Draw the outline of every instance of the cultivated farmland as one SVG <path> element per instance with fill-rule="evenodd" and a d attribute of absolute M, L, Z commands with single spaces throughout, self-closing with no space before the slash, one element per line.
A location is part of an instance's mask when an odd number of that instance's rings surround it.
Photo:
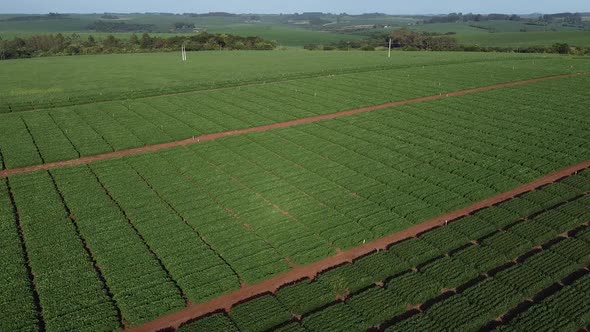
<path fill-rule="evenodd" d="M 555 56 L 492 54 L 403 53 L 389 60 L 352 52 L 306 54 L 297 66 L 298 52 L 287 52 L 287 62 L 275 61 L 252 69 L 246 65 L 272 58 L 270 53 L 243 53 L 243 66 L 232 76 L 223 68 L 235 60 L 223 57 L 209 69 L 203 69 L 211 54 L 188 54 L 196 62 L 152 75 L 130 90 L 125 83 L 98 78 L 93 89 L 84 76 L 59 84 L 52 94 L 44 81 L 29 77 L 30 99 L 15 95 L 8 84 L 1 86 L 0 143 L 0 227 L 2 262 L 0 296 L 0 330 L 103 330 L 177 328 L 181 330 L 241 331 L 432 330 L 517 330 L 535 323 L 569 331 L 589 327 L 588 281 L 590 202 L 589 61 Z M 0 70 L 16 73 L 26 66 L 63 60 L 48 58 L 0 63 Z M 124 67 L 127 55 L 77 58 L 86 63 L 116 60 Z M 168 55 L 145 55 L 142 64 L 168 60 Z"/>
<path fill-rule="evenodd" d="M 588 305 L 590 273 L 587 268 L 590 261 L 589 195 L 590 172 L 586 171 L 492 207 L 484 209 L 420 236 L 393 245 L 385 251 L 376 252 L 317 275 L 313 280 L 301 280 L 237 305 L 227 313 L 217 312 L 181 327 L 182 331 L 217 330 L 255 331 L 264 330 L 312 331 L 363 330 L 370 329 L 392 331 L 440 330 L 477 330 L 482 327 L 510 330 L 520 325 L 526 329 L 547 324 L 556 330 L 578 328 L 581 322 L 589 323 Z"/>

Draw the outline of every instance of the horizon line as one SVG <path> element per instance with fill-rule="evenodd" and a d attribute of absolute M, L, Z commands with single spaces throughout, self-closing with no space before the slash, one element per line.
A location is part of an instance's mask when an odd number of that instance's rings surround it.
<path fill-rule="evenodd" d="M 0 15 L 46 15 L 52 13 L 73 15 L 87 15 L 110 14 L 132 15 L 137 14 L 143 15 L 150 14 L 171 14 L 175 15 L 192 14 L 226 13 L 228 14 L 243 15 L 289 15 L 309 13 L 321 13 L 327 15 L 339 15 L 343 13 L 352 16 L 356 16 L 368 14 L 383 14 L 387 16 L 392 16 L 396 17 L 405 16 L 442 16 L 455 13 L 482 15 L 498 14 L 527 16 L 553 14 L 569 13 L 576 14 L 590 14 L 590 10 L 582 11 L 566 11 L 550 12 L 540 12 L 518 13 L 504 12 L 500 11 L 494 12 L 474 12 L 470 11 L 466 12 L 462 11 L 456 11 L 445 13 L 430 13 L 420 14 L 416 13 L 412 14 L 408 13 L 401 13 L 397 14 L 382 12 L 374 12 L 350 13 L 344 12 L 340 13 L 307 11 L 297 12 L 240 12 L 219 11 L 197 12 L 189 12 L 191 11 L 181 12 L 148 11 L 140 12 L 141 11 L 127 12 L 106 11 L 96 12 L 61 12 L 57 11 L 53 12 L 0 12 Z"/>

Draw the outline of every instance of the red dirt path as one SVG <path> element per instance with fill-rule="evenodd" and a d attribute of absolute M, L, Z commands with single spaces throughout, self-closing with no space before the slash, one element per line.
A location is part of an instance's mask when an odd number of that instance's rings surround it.
<path fill-rule="evenodd" d="M 401 231 L 340 253 L 309 265 L 295 268 L 288 272 L 253 285 L 247 285 L 236 291 L 226 294 L 204 303 L 190 306 L 178 312 L 164 316 L 138 327 L 127 330 L 136 332 L 157 331 L 169 328 L 177 329 L 184 323 L 221 310 L 229 311 L 234 305 L 265 293 L 275 293 L 280 287 L 306 278 L 313 279 L 322 272 L 345 263 L 351 263 L 357 259 L 377 251 L 385 250 L 393 244 L 445 225 L 446 223 L 454 221 L 484 208 L 492 206 L 538 188 L 557 181 L 585 169 L 590 168 L 590 160 L 589 160 L 550 174 L 514 189 L 497 195 L 488 199 L 477 202 L 465 208 L 448 213 Z"/>
<path fill-rule="evenodd" d="M 590 74 L 590 73 L 573 73 L 525 80 L 505 83 L 457 91 L 436 95 L 411 99 L 355 109 L 293 120 L 266 125 L 223 132 L 208 134 L 183 140 L 146 146 L 68 160 L 5 170 L 0 170 L 0 178 L 31 172 L 71 166 L 87 164 L 98 161 L 152 152 L 214 140 L 225 137 L 257 132 L 261 132 L 275 129 L 288 127 L 363 113 L 392 107 L 441 99 L 456 96 L 527 84 L 557 79 Z"/>

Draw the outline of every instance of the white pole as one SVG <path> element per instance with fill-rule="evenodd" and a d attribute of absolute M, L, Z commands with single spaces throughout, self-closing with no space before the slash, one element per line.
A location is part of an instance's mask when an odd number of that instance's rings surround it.
<path fill-rule="evenodd" d="M 393 39 L 389 38 L 389 45 L 388 58 L 391 58 L 391 52 L 392 40 Z"/>

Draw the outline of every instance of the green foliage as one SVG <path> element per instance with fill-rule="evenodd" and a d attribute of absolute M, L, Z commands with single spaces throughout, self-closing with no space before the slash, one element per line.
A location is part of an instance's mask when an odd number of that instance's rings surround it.
<path fill-rule="evenodd" d="M 553 45 L 552 48 L 555 53 L 564 54 L 569 54 L 571 50 L 569 45 L 566 43 L 557 43 Z"/>
<path fill-rule="evenodd" d="M 93 30 L 97 32 L 106 32 L 110 33 L 121 32 L 152 32 L 155 30 L 156 26 L 152 24 L 131 24 L 124 22 L 112 22 L 99 20 L 88 26 L 88 30 Z"/>
<path fill-rule="evenodd" d="M 164 265 L 188 299 L 194 302 L 201 302 L 238 287 L 238 277 L 228 264 L 200 238 L 193 228 L 183 220 L 181 216 L 162 199 L 137 172 L 123 161 L 119 161 L 115 164 L 95 164 L 91 167 L 107 192 L 126 214 L 129 221 L 143 237 L 144 241 L 161 260 Z M 162 223 L 166 224 L 165 237 L 158 230 Z M 199 267 L 198 271 L 194 269 L 196 263 Z M 118 178 L 124 176 L 123 182 Z"/>
<path fill-rule="evenodd" d="M 450 51 L 460 49 L 456 38 L 448 36 L 433 36 L 430 34 L 422 32 L 415 32 L 404 28 L 404 29 L 395 30 L 391 35 L 384 38 L 386 41 L 390 37 L 394 47 L 411 48 L 415 49 L 439 51 Z"/>
<path fill-rule="evenodd" d="M 476 14 L 468 13 L 470 14 L 456 13 L 451 13 L 445 16 L 436 16 L 423 21 L 425 24 L 434 23 L 445 23 L 450 22 L 450 23 L 462 21 L 464 22 L 468 22 L 472 21 L 476 22 L 493 20 L 497 20 L 518 21 L 522 19 L 517 15 L 497 14 L 492 14 L 486 15 Z"/>
<path fill-rule="evenodd" d="M 404 312 L 407 308 L 406 300 L 398 296 L 394 292 L 388 291 L 390 290 L 376 286 L 374 286 L 359 293 L 353 295 L 347 300 L 346 304 L 356 312 L 360 314 L 368 326 L 377 326 L 388 319 Z"/>
<path fill-rule="evenodd" d="M 311 52 L 287 51 L 278 54 L 274 52 L 244 52 L 197 52 L 189 54 L 189 61 L 182 63 L 179 54 L 151 54 L 90 56 L 71 58 L 58 57 L 13 61 L 1 63 L 6 76 L 0 83 L 0 112 L 7 112 L 83 104 L 102 101 L 122 100 L 223 87 L 233 87 L 250 83 L 274 82 L 300 78 L 313 78 L 321 76 L 363 72 L 379 72 L 391 69 L 404 70 L 384 76 L 388 79 L 402 80 L 397 74 L 407 76 L 398 85 L 406 84 L 408 74 L 414 78 L 427 72 L 432 84 L 419 88 L 426 93 L 438 93 L 450 90 L 436 87 L 442 76 L 451 74 L 455 77 L 472 80 L 471 86 L 532 77 L 535 72 L 543 76 L 583 69 L 585 65 L 573 59 L 510 54 L 430 53 L 410 54 L 395 52 L 393 58 L 388 60 L 384 53 L 334 52 L 328 55 Z M 433 65 L 444 64 L 471 65 L 470 70 L 478 69 L 478 78 L 443 67 L 429 68 Z M 405 97 L 401 90 L 394 91 L 390 89 L 387 93 L 374 93 L 378 98 L 375 102 L 382 100 L 384 95 L 397 96 L 396 100 Z M 475 66 L 475 62 L 486 63 L 485 67 Z M 150 45 L 152 36 L 147 36 L 146 45 Z M 518 61 L 533 58 L 538 62 Z M 427 71 L 419 70 L 423 66 L 429 67 Z M 206 68 L 201 67 L 204 62 L 208 64 Z M 491 79 L 493 74 L 497 75 L 495 80 Z M 138 36 L 141 45 L 143 37 Z M 36 75 L 30 75 L 32 68 Z"/>
<path fill-rule="evenodd" d="M 351 248 L 511 188 L 587 158 L 585 92 L 588 78 L 582 76 L 411 105 L 269 132 L 237 136 L 156 153 L 99 162 L 83 166 L 10 177 L 30 262 L 11 258 L 6 268 L 20 277 L 0 288 L 0 292 L 25 299 L 15 315 L 34 325 L 24 286 L 29 281 L 23 273 L 29 263 L 48 331 L 84 326 L 111 331 L 126 323 L 132 326 L 182 307 L 187 299 L 197 304 L 240 287 L 240 282 L 254 283 L 290 270 L 289 262 L 302 266 L 334 254 L 337 248 Z M 9 168 L 177 140 L 201 134 L 262 125 L 358 107 L 513 80 L 570 72 L 575 60 L 551 57 L 545 59 L 510 56 L 461 55 L 455 60 L 419 54 L 385 65 L 370 54 L 368 60 L 338 53 L 333 56 L 303 55 L 306 65 L 320 59 L 312 78 L 190 94 L 77 105 L 92 99 L 83 93 L 66 108 L 0 115 L 0 146 L 3 166 Z M 219 314 L 184 327 L 228 329 L 303 328 L 330 330 L 365 329 L 403 313 L 408 307 L 437 298 L 443 288 L 457 287 L 589 221 L 589 197 L 578 197 L 588 189 L 588 171 L 479 212 L 417 237 L 321 274 L 313 281 L 304 280 L 235 307 L 227 316 Z M 553 245 L 463 293 L 431 307 L 432 312 L 403 322 L 398 326 L 454 326 L 471 330 L 587 263 L 588 232 L 579 232 L 571 239 Z M 18 257 L 13 216 L 1 210 L 0 234 L 7 234 L 7 257 Z M 453 320 L 450 313 L 478 308 L 461 319 Z M 262 83 L 255 69 L 240 74 Z M 56 95 L 50 104 L 63 105 L 64 99 Z M 295 76 L 300 68 L 293 63 L 287 66 Z M 13 326 L 12 320 L 1 318 L 1 326 Z M 0 186 L 0 205 L 8 206 Z M 302 322 L 291 322 L 293 315 L 302 316 Z M 265 52 L 247 61 L 264 59 Z M 116 87 L 104 94 L 119 95 Z M 317 78 L 344 71 L 345 75 Z"/>
<path fill-rule="evenodd" d="M 318 281 L 331 291 L 335 295 L 334 298 L 339 297 L 346 296 L 347 294 L 356 292 L 364 287 L 374 281 L 372 277 L 364 273 L 364 271 L 360 269 L 353 264 L 347 264 L 340 267 L 323 273 L 318 277 Z"/>
<path fill-rule="evenodd" d="M 64 37 L 60 32 L 56 35 L 35 35 L 25 39 L 17 37 L 11 40 L 0 40 L 0 60 L 56 55 L 100 54 L 105 53 L 128 53 L 154 51 L 175 51 L 186 44 L 188 51 L 219 50 L 273 50 L 278 44 L 274 41 L 266 40 L 260 37 L 241 37 L 232 35 L 220 34 L 215 35 L 204 32 L 196 35 L 188 36 L 176 36 L 168 38 L 154 36 L 144 33 L 141 42 L 136 37 L 129 40 L 120 39 L 109 33 L 99 44 L 90 34 L 86 43 L 80 41 L 79 35 L 75 34 Z M 126 31 L 135 32 L 152 31 L 148 28 L 138 28 L 134 26 L 129 26 L 125 23 L 118 23 L 99 21 L 92 28 L 98 32 L 109 32 L 107 33 Z M 136 48 L 139 43 L 140 48 Z"/>
<path fill-rule="evenodd" d="M 3 314 L 0 319 L 0 330 L 12 331 L 21 330 L 25 330 L 34 331 L 38 330 L 37 310 L 34 301 L 32 289 L 33 286 L 26 268 L 25 253 L 22 248 L 12 204 L 9 195 L 5 180 L 0 182 L 0 236 L 1 240 L 0 245 L 0 265 L 3 267 L 0 270 L 0 279 L 3 283 L 0 287 L 0 310 Z"/>
<path fill-rule="evenodd" d="M 28 16 L 26 15 L 22 15 L 14 16 L 3 19 L 3 21 L 9 22 L 28 21 L 54 20 L 67 19 L 71 19 L 70 15 L 50 12 L 51 13 L 49 13 L 45 15 L 32 15 Z"/>
<path fill-rule="evenodd" d="M 0 121 L 0 126 L 2 133 L 0 140 L 1 141 L 4 167 L 9 168 L 13 167 L 16 165 L 29 165 L 38 164 L 42 162 L 37 149 L 36 149 L 25 123 L 18 117 L 12 117 L 10 116 Z"/>
<path fill-rule="evenodd" d="M 242 303 L 232 309 L 229 316 L 241 329 L 258 330 L 272 328 L 301 330 L 299 323 L 289 323 L 292 315 L 302 318 L 303 327 L 310 329 L 365 329 L 371 326 L 378 326 L 385 322 L 387 328 L 390 319 L 404 313 L 408 305 L 424 303 L 440 294 L 440 290 L 469 285 L 464 291 L 437 301 L 423 313 L 413 318 L 396 323 L 394 327 L 404 329 L 407 324 L 427 324 L 431 326 L 445 326 L 463 330 L 476 330 L 524 300 L 580 267 L 576 262 L 587 261 L 588 243 L 582 233 L 552 245 L 543 251 L 531 253 L 511 267 L 504 267 L 496 274 L 478 282 L 471 284 L 475 278 L 508 262 L 541 244 L 551 242 L 559 233 L 554 232 L 551 238 L 533 240 L 530 244 L 510 253 L 514 256 L 503 255 L 493 249 L 491 241 L 483 240 L 478 246 L 465 239 L 430 256 L 418 256 L 413 262 L 419 267 L 417 271 L 409 270 L 409 265 L 402 264 L 401 269 L 389 269 L 389 279 L 383 269 L 392 264 L 400 264 L 385 258 L 403 251 L 404 242 L 394 245 L 386 251 L 374 253 L 351 264 L 347 264 L 322 273 L 313 281 L 303 280 L 282 288 L 274 295 L 267 294 L 259 298 Z M 199 327 L 217 330 L 221 327 L 233 328 L 233 323 L 222 314 L 216 314 L 186 325 L 188 329 Z M 436 243 L 446 242 L 448 238 L 447 226 L 432 231 L 420 236 L 418 240 Z M 505 230 L 491 229 L 480 237 L 486 239 L 497 233 L 510 234 L 521 232 L 516 226 Z M 540 193 L 555 193 L 562 185 L 558 183 L 538 189 Z M 564 191 L 555 204 L 559 205 L 568 200 L 568 193 Z M 520 224 L 540 226 L 539 220 L 533 219 Z M 471 219 L 465 218 L 451 224 L 470 223 Z M 388 280 L 378 286 L 372 284 L 372 280 Z M 453 317 L 453 312 L 467 312 L 460 317 Z M 444 256 L 445 250 L 453 253 L 448 257 Z M 366 276 L 359 274 L 361 270 L 369 272 Z M 411 252 L 421 252 L 418 247 Z"/>
<path fill-rule="evenodd" d="M 355 311 L 345 304 L 339 303 L 319 312 L 314 313 L 304 319 L 303 325 L 307 330 L 316 331 L 339 331 L 343 332 L 348 331 L 358 331 L 365 330 L 368 326 Z"/>
<path fill-rule="evenodd" d="M 527 329 L 568 330 L 574 330 L 587 325 L 590 321 L 590 315 L 588 309 L 590 306 L 589 297 L 590 299 L 590 277 L 586 275 L 572 284 L 565 286 L 565 288 L 557 293 L 532 306 L 524 312 L 520 314 L 499 330 L 504 331 Z"/>
<path fill-rule="evenodd" d="M 335 295 L 327 286 L 320 282 L 304 280 L 281 288 L 276 295 L 277 299 L 286 306 L 289 311 L 295 315 L 302 315 L 317 309 L 335 300 Z"/>
<path fill-rule="evenodd" d="M 487 47 L 491 48 L 506 49 L 517 52 L 523 51 L 523 52 L 546 53 L 553 52 L 551 46 L 557 43 L 566 43 L 580 48 L 587 49 L 590 45 L 590 39 L 587 32 L 583 31 L 528 31 L 526 32 L 504 32 L 490 33 L 486 32 L 480 33 L 471 33 L 459 34 L 457 37 L 461 45 L 469 46 L 479 46 L 482 51 Z"/>
<path fill-rule="evenodd" d="M 97 262 L 105 274 L 105 279 L 121 312 L 123 319 L 130 324 L 135 325 L 152 320 L 165 313 L 180 309 L 184 306 L 184 301 L 176 285 L 174 284 L 164 266 L 158 261 L 149 245 L 145 243 L 134 227 L 107 194 L 89 169 L 84 167 L 51 171 L 68 207 Z M 124 238 L 124 244 L 111 239 Z M 82 187 L 85 195 L 78 195 Z"/>
<path fill-rule="evenodd" d="M 65 330 L 85 327 L 89 330 L 114 330 L 120 327 L 114 302 L 107 293 L 97 271 L 91 262 L 88 254 L 84 247 L 84 241 L 73 222 L 66 213 L 64 205 L 55 189 L 51 179 L 47 173 L 35 173 L 11 178 L 10 183 L 17 206 L 24 238 L 30 261 L 31 272 L 35 277 L 35 288 L 38 293 L 46 330 Z"/>
<path fill-rule="evenodd" d="M 551 237 L 537 238 L 529 245 L 511 252 L 512 256 L 504 255 L 493 249 L 485 239 L 480 246 L 471 244 L 465 239 L 441 250 L 434 259 L 424 255 L 414 262 L 420 266 L 418 272 L 408 272 L 407 264 L 405 274 L 399 274 L 399 269 L 390 270 L 391 279 L 382 287 L 373 286 L 352 291 L 344 304 L 361 315 L 364 326 L 378 326 L 384 321 L 403 313 L 409 304 L 417 304 L 434 297 L 441 288 L 454 288 L 469 282 L 482 273 L 493 269 L 524 253 L 535 245 L 549 242 L 559 233 L 553 232 Z M 463 293 L 438 303 L 426 312 L 439 326 L 453 326 L 459 329 L 477 329 L 511 308 L 527 297 L 549 285 L 551 281 L 558 279 L 578 268 L 574 261 L 587 261 L 586 242 L 572 238 L 556 243 L 547 251 L 535 253 L 516 266 L 503 270 L 496 275 L 470 287 Z M 319 287 L 328 280 L 344 282 L 345 278 L 334 278 L 338 276 L 354 275 L 352 267 L 357 267 L 367 271 L 377 271 L 369 276 L 387 276 L 379 269 L 366 270 L 371 266 L 387 266 L 398 263 L 382 260 L 396 252 L 400 252 L 401 243 L 384 252 L 374 253 L 350 265 L 346 265 L 321 274 L 315 282 L 302 281 L 281 289 L 277 294 L 277 299 L 284 304 L 291 313 L 304 316 L 304 325 L 308 320 L 305 313 L 316 312 L 310 315 L 310 320 L 322 327 L 338 323 L 327 316 L 332 309 L 343 308 L 342 304 L 334 302 L 333 293 Z M 427 233 L 419 237 L 435 243 L 448 241 L 447 226 Z M 499 233 L 516 234 L 521 232 L 520 225 L 542 227 L 537 218 L 517 225 Z M 555 193 L 562 185 L 558 183 L 538 189 L 538 195 Z M 562 190 L 562 195 L 554 199 L 558 206 L 568 199 L 568 193 Z M 452 313 L 460 309 L 462 312 L 468 310 L 469 316 L 452 319 Z M 374 278 L 362 278 L 351 278 L 367 287 Z M 499 231 L 495 228 L 481 234 L 481 238 L 487 238 Z M 467 224 L 475 219 L 464 218 L 451 224 Z M 454 250 L 451 257 L 443 257 L 444 250 Z M 317 313 L 318 309 L 328 304 L 330 309 L 321 309 L 322 314 Z M 422 252 L 416 248 L 412 252 Z"/>
<path fill-rule="evenodd" d="M 292 317 L 287 310 L 273 297 L 269 295 L 265 295 L 249 301 L 245 303 L 236 305 L 230 312 L 229 315 L 239 328 L 240 330 L 245 332 L 254 331 L 262 331 L 267 330 L 277 325 L 290 319 Z"/>
<path fill-rule="evenodd" d="M 355 261 L 354 265 L 359 268 L 369 276 L 370 276 L 372 280 L 376 282 L 385 280 L 388 277 L 403 272 L 409 268 L 409 263 L 394 255 L 394 250 L 389 250 L 387 251 L 373 253 L 360 259 Z"/>

